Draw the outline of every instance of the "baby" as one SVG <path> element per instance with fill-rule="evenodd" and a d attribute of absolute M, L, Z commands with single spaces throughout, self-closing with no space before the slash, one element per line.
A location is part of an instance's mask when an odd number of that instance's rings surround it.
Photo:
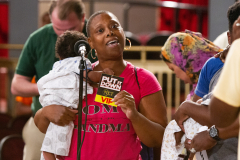
<path fill-rule="evenodd" d="M 87 38 L 81 33 L 77 31 L 67 31 L 58 37 L 55 47 L 56 56 L 61 60 L 54 63 L 52 70 L 46 75 L 41 78 L 37 83 L 40 96 L 39 101 L 43 107 L 55 104 L 56 105 L 60 105 L 68 107 L 72 109 L 77 109 L 79 101 L 79 65 L 81 58 L 78 54 L 74 52 L 74 46 L 77 41 L 82 40 L 87 41 Z M 41 159 L 51 160 L 55 160 L 57 155 L 64 156 L 68 156 L 74 125 L 72 121 L 69 125 L 65 126 L 59 126 L 52 123 L 49 124 L 41 149 L 42 153 Z M 104 69 L 103 71 L 92 71 L 92 67 L 90 62 L 87 58 L 86 61 L 87 70 L 88 71 L 84 70 L 84 77 L 88 76 L 88 82 L 92 83 L 96 82 L 97 84 L 100 80 L 102 73 L 113 74 L 112 70 L 108 69 Z M 83 98 L 85 95 L 85 89 L 87 86 L 87 94 L 93 94 L 93 88 L 85 82 L 83 84 Z"/>
<path fill-rule="evenodd" d="M 182 137 L 180 145 L 176 146 L 176 142 L 174 133 L 177 132 L 181 131 L 181 128 L 180 128 L 175 120 L 170 121 L 170 122 L 167 126 L 164 133 L 163 141 L 161 149 L 161 160 L 176 160 L 178 159 L 178 155 L 182 153 L 182 151 L 184 148 L 184 142 L 186 138 L 191 139 L 199 132 L 203 131 L 207 129 L 207 126 L 203 126 L 201 125 L 191 118 L 188 118 L 183 124 L 185 131 L 185 135 Z M 200 103 L 199 104 L 208 106 L 210 102 L 211 96 L 212 94 L 210 93 L 206 95 L 196 103 Z"/>

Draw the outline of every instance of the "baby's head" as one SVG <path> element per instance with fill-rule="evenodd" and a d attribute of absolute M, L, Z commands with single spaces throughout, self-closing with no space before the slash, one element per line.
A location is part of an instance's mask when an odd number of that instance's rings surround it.
<path fill-rule="evenodd" d="M 56 57 L 62 60 L 63 59 L 70 57 L 74 57 L 79 56 L 76 52 L 75 54 L 74 47 L 75 43 L 80 40 L 84 40 L 87 41 L 87 40 L 86 36 L 82 33 L 77 31 L 65 31 L 63 34 L 58 37 L 56 43 L 55 47 L 55 51 Z"/>

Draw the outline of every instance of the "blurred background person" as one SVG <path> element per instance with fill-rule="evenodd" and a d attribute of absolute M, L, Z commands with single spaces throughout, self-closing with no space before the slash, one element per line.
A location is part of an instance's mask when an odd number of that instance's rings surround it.
<path fill-rule="evenodd" d="M 25 44 L 19 59 L 15 74 L 13 78 L 12 83 L 11 90 L 14 95 L 25 96 L 33 96 L 33 102 L 31 106 L 33 116 L 29 120 L 26 124 L 23 130 L 23 138 L 25 143 L 24 150 L 24 155 L 23 159 L 25 160 L 40 159 L 40 150 L 41 146 L 44 136 L 37 128 L 34 123 L 33 118 L 38 109 L 42 108 L 39 102 L 39 94 L 37 84 L 30 82 L 35 75 L 37 81 L 51 70 L 53 63 L 59 59 L 55 57 L 55 44 L 58 36 L 67 30 L 74 30 L 82 32 L 86 35 L 86 24 L 84 6 L 82 2 L 78 0 L 60 0 L 58 1 L 52 1 L 50 6 L 49 11 L 50 18 L 52 23 L 44 26 L 39 29 L 31 34 Z"/>

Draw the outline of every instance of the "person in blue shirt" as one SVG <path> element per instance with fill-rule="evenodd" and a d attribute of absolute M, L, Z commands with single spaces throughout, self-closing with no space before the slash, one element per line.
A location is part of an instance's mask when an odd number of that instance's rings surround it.
<path fill-rule="evenodd" d="M 237 155 L 237 145 L 238 139 L 234 138 L 228 139 L 231 137 L 237 137 L 239 129 L 239 120 L 236 120 L 233 124 L 225 128 L 218 128 L 214 126 L 209 130 L 200 133 L 195 136 L 191 141 L 187 140 L 185 146 L 190 149 L 194 148 L 196 152 L 204 150 L 211 149 L 209 153 L 209 160 L 226 159 L 236 159 Z M 200 75 L 193 99 L 194 102 L 201 98 L 209 92 L 209 85 L 212 79 L 216 72 L 217 72 L 223 67 L 224 63 L 224 58 L 222 59 L 217 56 L 211 58 L 206 62 L 201 71 Z M 194 105 L 190 106 L 180 107 L 178 111 L 176 112 L 175 117 L 176 122 L 181 125 L 188 116 L 194 119 L 201 119 L 210 120 L 210 116 L 208 106 L 199 107 L 195 107 Z M 228 8 L 228 13 L 229 29 L 228 36 L 229 46 L 232 42 L 231 36 L 232 38 L 232 27 L 235 21 L 239 17 L 240 9 L 240 2 L 236 2 L 235 4 Z M 211 130 L 215 130 L 217 134 L 216 137 L 225 141 L 218 141 L 210 135 Z M 227 47 L 224 51 L 217 55 L 222 55 L 222 57 L 226 57 L 229 47 Z M 192 159 L 195 153 L 191 153 L 189 158 Z"/>

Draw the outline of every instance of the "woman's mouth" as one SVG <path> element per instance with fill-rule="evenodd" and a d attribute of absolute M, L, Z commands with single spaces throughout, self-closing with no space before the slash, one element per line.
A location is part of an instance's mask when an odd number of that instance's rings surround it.
<path fill-rule="evenodd" d="M 111 40 L 113 41 L 109 41 L 106 45 L 110 47 L 113 47 L 118 45 L 118 41 L 116 40 Z"/>

